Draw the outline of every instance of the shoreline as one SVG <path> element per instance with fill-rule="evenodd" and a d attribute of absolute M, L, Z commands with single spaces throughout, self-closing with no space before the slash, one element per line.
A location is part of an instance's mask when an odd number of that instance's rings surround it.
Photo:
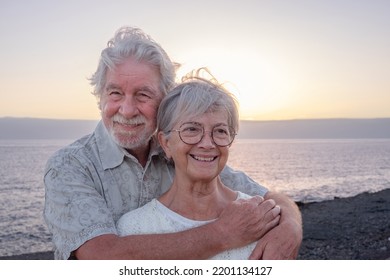
<path fill-rule="evenodd" d="M 363 193 L 354 197 L 346 198 L 338 198 L 328 201 L 308 203 L 298 203 L 303 219 L 303 240 L 297 260 L 381 260 L 390 259 L 390 189 L 386 189 L 375 193 Z M 53 251 L 48 251 L 21 255 L 0 257 L 0 260 L 53 260 Z"/>

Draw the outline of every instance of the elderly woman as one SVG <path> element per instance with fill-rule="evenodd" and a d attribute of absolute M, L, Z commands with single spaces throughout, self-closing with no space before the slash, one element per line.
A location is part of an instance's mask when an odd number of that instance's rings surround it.
<path fill-rule="evenodd" d="M 120 218 L 117 225 L 120 235 L 177 232 L 200 226 L 217 219 L 228 204 L 240 199 L 250 199 L 248 195 L 232 190 L 221 182 L 219 175 L 227 163 L 230 147 L 235 137 L 239 122 L 237 105 L 233 96 L 217 83 L 198 78 L 183 83 L 178 86 L 162 100 L 157 116 L 158 132 L 158 139 L 168 159 L 173 161 L 175 168 L 175 176 L 169 190 L 160 197 L 137 209 L 127 213 Z M 262 208 L 263 219 L 261 219 L 262 235 L 278 224 L 280 217 L 280 209 L 273 200 L 265 200 L 258 206 Z M 253 242 L 246 246 L 226 251 L 214 256 L 213 259 L 248 259 L 257 242 Z"/>

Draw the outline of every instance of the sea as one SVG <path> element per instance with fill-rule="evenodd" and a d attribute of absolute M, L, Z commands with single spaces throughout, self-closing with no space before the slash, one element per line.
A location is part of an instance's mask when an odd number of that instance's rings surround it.
<path fill-rule="evenodd" d="M 365 192 L 375 192 L 390 188 L 390 139 L 247 139 L 237 139 L 231 148 L 228 164 L 233 168 L 244 171 L 254 180 L 272 190 L 284 193 L 296 201 L 308 203 L 353 196 Z M 51 237 L 42 218 L 44 199 L 43 172 L 47 159 L 57 150 L 73 141 L 72 139 L 51 140 L 0 140 L 0 256 L 7 256 L 48 251 L 52 250 Z"/>

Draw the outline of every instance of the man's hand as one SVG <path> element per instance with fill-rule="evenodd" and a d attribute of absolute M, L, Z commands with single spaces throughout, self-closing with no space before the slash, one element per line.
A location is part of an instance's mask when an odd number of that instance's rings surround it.
<path fill-rule="evenodd" d="M 286 196 L 279 194 L 269 192 L 265 197 L 268 198 L 272 198 L 281 208 L 281 217 L 279 225 L 269 231 L 260 239 L 252 253 L 249 259 L 296 259 L 298 255 L 303 236 L 301 215 L 299 210 L 295 203 Z"/>
<path fill-rule="evenodd" d="M 225 250 L 238 247 L 241 247 L 257 240 L 262 237 L 271 229 L 278 225 L 280 218 L 280 207 L 276 205 L 275 201 L 271 199 L 265 201 L 262 197 L 257 196 L 247 200 L 240 199 L 231 203 L 222 213 L 216 223 L 220 237 L 224 239 Z"/>

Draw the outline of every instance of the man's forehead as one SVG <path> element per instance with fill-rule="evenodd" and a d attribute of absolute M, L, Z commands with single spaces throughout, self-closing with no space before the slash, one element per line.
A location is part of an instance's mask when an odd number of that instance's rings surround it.
<path fill-rule="evenodd" d="M 137 83 L 144 83 L 149 85 L 153 85 L 154 83 L 157 87 L 162 79 L 158 76 L 154 76 L 128 72 L 116 72 L 115 74 L 111 74 L 107 75 L 107 82 L 110 83 L 116 83 L 120 84 L 121 82 L 132 83 L 132 84 Z M 129 80 L 121 80 L 121 78 L 129 78 Z"/>
<path fill-rule="evenodd" d="M 117 75 L 122 76 L 130 77 L 135 76 L 137 76 L 135 74 L 125 73 L 120 73 Z"/>

